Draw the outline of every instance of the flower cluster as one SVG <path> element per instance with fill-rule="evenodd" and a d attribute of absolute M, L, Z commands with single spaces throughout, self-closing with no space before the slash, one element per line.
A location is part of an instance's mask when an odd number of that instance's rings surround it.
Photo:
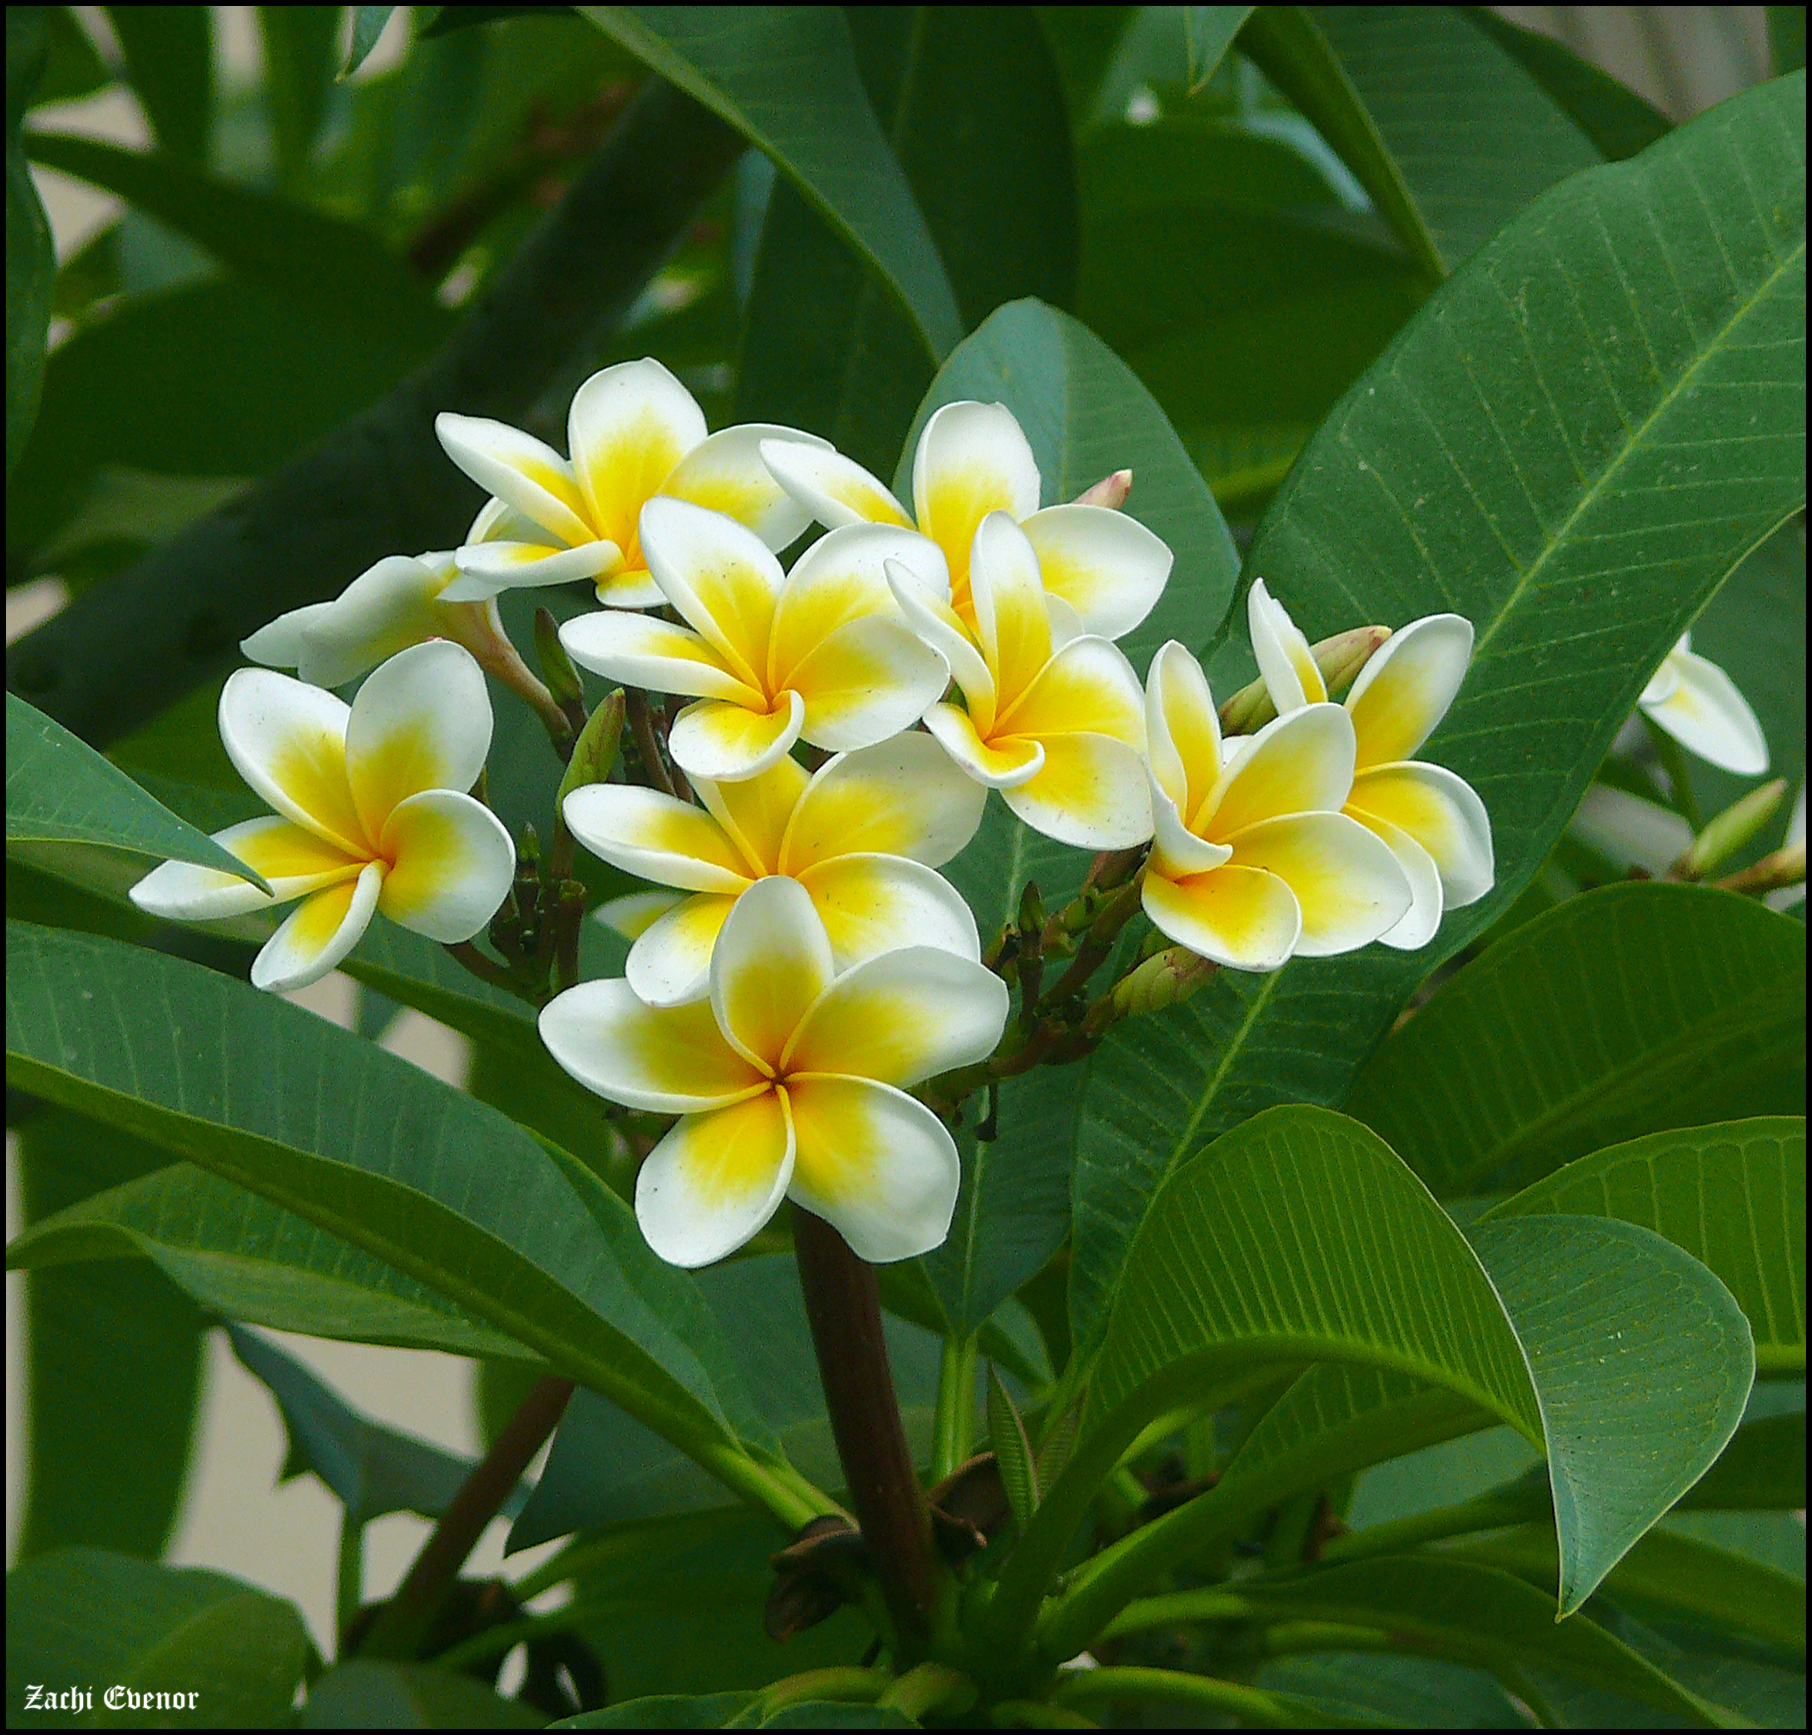
<path fill-rule="evenodd" d="M 205 869 L 166 863 L 133 891 L 144 909 L 197 920 L 303 899 L 258 956 L 255 982 L 288 989 L 324 974 L 354 946 L 376 908 L 507 981 L 508 970 L 465 944 L 496 924 L 529 870 L 478 793 L 492 726 L 484 673 L 533 701 L 569 753 L 573 729 L 504 635 L 495 600 L 504 590 L 588 581 L 603 607 L 567 620 L 552 654 L 578 707 L 570 661 L 624 688 L 640 716 L 634 767 L 576 759 L 555 833 L 649 885 L 600 912 L 633 939 L 622 980 L 540 979 L 541 1037 L 567 1073 L 650 1128 L 635 1204 L 651 1246 L 685 1266 L 719 1259 L 760 1231 L 786 1196 L 831 1222 L 864 1258 L 891 1260 L 927 1252 L 947 1235 L 960 1178 L 950 1126 L 975 1083 L 1083 1051 L 1112 1019 L 1187 990 L 1219 967 L 1258 971 L 1371 943 L 1414 948 L 1493 883 L 1491 832 L 1482 802 L 1456 774 L 1413 757 L 1455 698 L 1472 653 L 1470 625 L 1450 614 L 1310 645 L 1261 581 L 1250 586 L 1247 619 L 1262 680 L 1218 710 L 1198 660 L 1172 640 L 1140 675 L 1116 643 L 1145 621 L 1171 578 L 1171 550 L 1124 510 L 1131 472 L 1115 472 L 1074 503 L 1047 505 L 1032 445 L 1004 405 L 951 402 L 927 419 L 913 455 L 911 512 L 876 478 L 808 432 L 757 424 L 710 434 L 692 395 L 657 361 L 608 367 L 580 388 L 570 410 L 567 457 L 503 424 L 444 414 L 436 425 L 449 456 L 491 496 L 455 551 L 381 560 L 334 601 L 287 614 L 245 642 L 248 657 L 298 671 L 242 670 L 226 683 L 220 727 L 235 766 L 277 812 L 218 838 L 271 883 L 271 894 Z M 1098 855 L 1081 898 L 1047 919 L 1028 887 L 1019 928 L 986 945 L 965 900 L 940 872 L 980 827 L 991 789 L 1028 828 Z M 1137 908 L 1178 951 L 1088 1003 L 1089 978 Z M 787 569 L 778 558 L 814 521 L 824 530 Z M 350 707 L 322 689 L 371 671 Z M 1043 959 L 1069 954 L 1071 968 L 1041 993 Z M 1025 1004 L 1008 1035 L 1012 980 Z"/>

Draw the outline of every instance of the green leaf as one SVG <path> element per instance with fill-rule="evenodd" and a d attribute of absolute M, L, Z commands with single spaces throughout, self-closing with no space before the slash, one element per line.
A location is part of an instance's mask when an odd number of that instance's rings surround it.
<path fill-rule="evenodd" d="M 121 6 L 107 7 L 107 15 L 124 57 L 126 77 L 140 100 L 160 148 L 169 155 L 199 165 L 208 161 L 213 125 L 213 47 L 211 21 L 206 6 Z"/>
<path fill-rule="evenodd" d="M 66 102 L 85 97 L 110 82 L 110 75 L 90 37 L 70 6 L 47 7 L 48 51 L 44 74 L 31 98 L 32 105 Z"/>
<path fill-rule="evenodd" d="M 292 201 L 240 187 L 169 158 L 130 151 L 83 137 L 34 132 L 25 139 L 29 158 L 118 195 L 202 246 L 252 285 L 399 346 L 412 361 L 428 354 L 450 331 L 454 318 L 434 300 L 428 286 L 364 229 Z M 326 8 L 260 8 L 288 19 Z"/>
<path fill-rule="evenodd" d="M 1602 159 L 1591 141 L 1522 65 L 1457 9 L 1402 7 L 1259 8 L 1239 39 L 1242 47 L 1339 152 L 1419 265 L 1437 280 L 1456 268 L 1539 192 Z"/>
<path fill-rule="evenodd" d="M 512 1551 L 578 1530 L 724 1505 L 730 1498 L 720 1484 L 613 1404 L 583 1392 L 576 1393 L 555 1437 L 546 1468 L 508 1543 Z M 735 1354 L 742 1378 L 791 1464 L 816 1485 L 836 1488 L 843 1480 L 792 1257 L 775 1253 L 737 1260 L 700 1272 L 695 1280 Z M 887 1319 L 884 1328 L 897 1396 L 916 1461 L 929 1462 L 941 1349 L 937 1336 L 897 1319 Z"/>
<path fill-rule="evenodd" d="M 1470 616 L 1478 633 L 1474 663 L 1453 709 L 1422 753 L 1462 774 L 1482 796 L 1494 827 L 1498 888 L 1449 920 L 1430 951 L 1296 960 L 1267 977 L 1224 972 L 1184 1005 L 1115 1029 L 1090 1063 L 1077 1139 L 1076 1250 L 1080 1277 L 1078 1333 L 1096 1332 L 1124 1247 L 1158 1180 L 1208 1139 L 1275 1101 L 1341 1102 L 1357 1069 L 1428 972 L 1496 920 L 1533 878 L 1651 672 L 1725 575 L 1803 499 L 1803 82 L 1793 78 L 1741 95 L 1630 161 L 1583 173 L 1542 197 L 1433 296 L 1315 437 L 1263 522 L 1248 559 L 1314 637 L 1370 619 L 1395 624 L 1448 609 Z M 1707 513 L 1681 522 L 1681 489 L 1708 493 Z M 1639 563 L 1641 608 L 1627 603 L 1628 571 Z M 1681 448 L 1694 449 L 1692 481 L 1681 480 Z"/>
<path fill-rule="evenodd" d="M 295 1606 L 227 1575 L 201 1570 L 173 1570 L 97 1549 L 69 1548 L 38 1556 L 7 1575 L 7 1687 L 9 1707 L 23 1706 L 28 1682 L 59 1691 L 97 1689 L 79 1722 L 128 1727 L 187 1726 L 252 1729 L 284 1726 L 312 1646 Z M 111 1716 L 102 1706 L 101 1694 L 114 1686 L 132 1693 L 195 1694 L 180 1710 L 124 1706 Z M 42 1723 L 75 1727 L 79 1718 L 47 1716 Z"/>
<path fill-rule="evenodd" d="M 989 1440 L 1016 1524 L 1023 1534 L 1040 1501 L 1039 1479 L 1027 1433 L 1013 1401 L 991 1364 L 988 1370 L 986 1409 Z"/>
<path fill-rule="evenodd" d="M 1067 121 L 1057 75 L 1034 16 L 1021 8 L 858 8 L 848 15 L 855 55 L 882 128 L 923 211 L 966 321 L 977 322 L 1005 301 L 1028 295 L 1067 305 L 1076 279 L 1077 220 Z M 932 365 L 898 304 L 837 231 L 787 182 L 770 196 L 750 295 L 739 367 L 737 420 L 772 420 L 818 432 L 878 475 L 890 474 Z"/>
<path fill-rule="evenodd" d="M 579 13 L 754 143 L 878 271 L 901 301 L 934 360 L 942 361 L 961 336 L 962 323 L 948 275 L 920 210 L 864 90 L 842 13 L 830 8 L 579 7 Z"/>
<path fill-rule="evenodd" d="M 475 1461 L 445 1451 L 411 1435 L 373 1422 L 296 1360 L 244 1327 L 230 1324 L 225 1328 L 237 1359 L 274 1395 L 284 1422 L 288 1444 L 279 1482 L 311 1470 L 341 1502 L 348 1522 L 360 1526 L 393 1512 L 410 1511 L 428 1519 L 441 1516 L 475 1466 Z M 512 1518 L 522 1509 L 530 1490 L 519 1483 L 498 1509 Z"/>
<path fill-rule="evenodd" d="M 1766 8 L 1771 65 L 1776 77 L 1804 68 L 1806 61 L 1805 38 L 1805 8 L 1792 6 L 1771 6 Z"/>
<path fill-rule="evenodd" d="M 1634 155 L 1671 131 L 1672 123 L 1644 98 L 1597 65 L 1580 58 L 1556 39 L 1512 22 L 1486 7 L 1467 8 L 1467 18 L 1514 58 L 1593 143 L 1606 160 L 1617 161 Z"/>
<path fill-rule="evenodd" d="M 1264 1663 L 1253 1680 L 1258 1688 L 1283 1693 L 1326 1714 L 1354 1719 L 1381 1718 L 1387 1726 L 1522 1729 L 1527 1725 L 1500 1682 L 1488 1672 L 1437 1658 L 1348 1651 L 1330 1651 L 1278 1657 Z"/>
<path fill-rule="evenodd" d="M 403 1728 L 454 1729 L 546 1726 L 545 1716 L 526 1704 L 502 1698 L 468 1675 L 421 1665 L 355 1659 L 335 1666 L 313 1684 L 296 1723 L 303 1729 Z"/>
<path fill-rule="evenodd" d="M 748 1690 L 699 1695 L 654 1695 L 625 1700 L 597 1711 L 583 1713 L 558 1725 L 570 1729 L 607 1728 L 651 1729 L 656 1728 L 704 1729 L 722 1727 L 756 1697 Z"/>
<path fill-rule="evenodd" d="M 114 1264 L 31 1274 L 27 1287 L 29 1456 L 18 1552 L 21 1560 L 61 1545 L 83 1544 L 150 1559 L 160 1556 L 174 1527 L 189 1465 L 200 1384 L 204 1320 L 192 1304 L 154 1270 Z M 23 1214 L 31 1224 L 160 1161 L 159 1153 L 77 1116 L 42 1105 L 16 1127 Z"/>
<path fill-rule="evenodd" d="M 211 839 L 175 815 L 82 741 L 9 691 L 7 695 L 7 840 L 9 855 L 17 846 L 86 843 L 157 859 L 176 859 L 224 872 L 268 890 L 265 880 Z"/>
<path fill-rule="evenodd" d="M 341 9 L 336 6 L 259 6 L 257 16 L 264 52 L 266 97 L 280 185 L 294 188 L 307 177 L 311 150 L 324 120 L 334 80 Z"/>
<path fill-rule="evenodd" d="M 1389 1142 L 1440 1196 L 1526 1183 L 1597 1147 L 1654 1130 L 1804 1108 L 1804 926 L 1753 901 L 1712 889 L 1655 883 L 1612 886 L 1572 899 L 1510 934 L 1455 976 L 1381 1047 L 1355 1084 L 1346 1106 Z"/>
<path fill-rule="evenodd" d="M 1731 1510 L 1770 1509 L 1798 1511 L 1806 1507 L 1806 1419 L 1804 1411 L 1765 1417 L 1744 1423 L 1718 1460 L 1682 1501 L 1682 1507 L 1696 1510 Z"/>
<path fill-rule="evenodd" d="M 494 1111 L 314 1015 L 193 966 L 107 941 L 14 925 L 8 928 L 8 1078 L 20 1086 L 162 1144 L 341 1236 L 480 1315 L 689 1450 L 733 1485 L 794 1512 L 800 1500 L 748 1457 L 737 1436 L 771 1451 L 772 1444 L 691 1281 L 649 1254 L 629 1209 L 569 1157 L 554 1158 Z"/>
<path fill-rule="evenodd" d="M 1171 637 L 1201 647 L 1221 623 L 1231 598 L 1239 559 L 1221 515 L 1158 405 L 1119 359 L 1075 319 L 1036 301 L 1018 301 L 1000 309 L 956 349 L 939 372 L 920 407 L 896 472 L 895 493 L 909 500 L 911 464 L 919 433 L 937 408 L 962 398 L 1002 402 L 1016 415 L 1031 445 L 1042 480 L 1041 505 L 1066 502 L 1119 468 L 1132 468 L 1135 482 L 1124 510 L 1167 542 L 1175 561 L 1166 591 L 1147 619 L 1119 642 L 1140 670 L 1156 648 Z"/>
<path fill-rule="evenodd" d="M 9 480 L 33 429 L 41 397 L 56 261 L 47 219 L 22 151 L 20 124 L 45 67 L 48 46 L 46 8 L 7 8 L 6 201 L 7 307 L 6 467 Z"/>
<path fill-rule="evenodd" d="M 352 34 L 346 61 L 339 75 L 342 80 L 356 72 L 375 47 L 396 7 L 390 6 L 361 5 L 353 8 L 354 17 Z"/>
<path fill-rule="evenodd" d="M 1253 8 L 1240 6 L 1187 6 L 1185 10 L 1185 28 L 1188 58 L 1188 83 L 1192 94 L 1204 88 L 1218 67 Z"/>
<path fill-rule="evenodd" d="M 91 1196 L 36 1223 L 7 1246 L 8 1268 L 42 1270 L 73 1262 L 143 1256 L 199 1305 L 231 1319 L 326 1338 L 528 1361 L 533 1353 L 487 1322 L 385 1262 L 307 1220 L 205 1170 L 181 1162 Z"/>

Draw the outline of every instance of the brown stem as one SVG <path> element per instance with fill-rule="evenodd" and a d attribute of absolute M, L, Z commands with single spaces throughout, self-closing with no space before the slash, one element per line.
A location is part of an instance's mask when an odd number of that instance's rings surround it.
<path fill-rule="evenodd" d="M 898 1649 L 915 1650 L 927 1634 L 934 1582 L 929 1506 L 919 1484 L 898 1408 L 881 1323 L 877 1283 L 873 1267 L 855 1255 L 832 1225 L 794 1206 L 794 1241 L 803 1294 L 834 1434 L 851 1501 L 897 1631 Z"/>
<path fill-rule="evenodd" d="M 645 774 L 653 787 L 668 795 L 676 794 L 655 732 L 648 695 L 642 690 L 625 687 L 626 715 L 638 747 Z"/>
<path fill-rule="evenodd" d="M 1140 906 L 1140 882 L 1136 879 L 1119 888 L 1101 908 L 1072 964 L 1044 998 L 1045 1007 L 1054 1008 L 1082 989 L 1110 951 L 1120 930 Z"/>
<path fill-rule="evenodd" d="M 396 1594 L 383 1609 L 360 1649 L 360 1655 L 375 1658 L 409 1658 L 415 1655 L 456 1576 L 491 1519 L 495 1517 L 539 1449 L 556 1427 L 574 1390 L 574 1381 L 550 1373 L 540 1380 L 449 1504 Z"/>
<path fill-rule="evenodd" d="M 528 997 L 522 984 L 505 968 L 484 955 L 472 941 L 446 945 L 444 949 L 469 972 L 491 985 L 518 997 Z"/>

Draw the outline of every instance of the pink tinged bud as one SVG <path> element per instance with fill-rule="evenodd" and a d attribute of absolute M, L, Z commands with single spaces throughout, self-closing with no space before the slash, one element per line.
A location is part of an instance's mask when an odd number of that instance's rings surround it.
<path fill-rule="evenodd" d="M 1392 629 L 1382 625 L 1367 625 L 1318 641 L 1310 650 L 1331 697 L 1350 686 L 1375 652 L 1391 637 Z M 1252 734 L 1277 716 L 1275 705 L 1262 678 L 1239 690 L 1221 706 L 1219 715 L 1223 732 L 1228 735 Z"/>
<path fill-rule="evenodd" d="M 1099 506 L 1119 510 L 1129 496 L 1134 474 L 1130 469 L 1121 469 L 1112 473 L 1089 488 L 1077 497 L 1076 504 Z"/>

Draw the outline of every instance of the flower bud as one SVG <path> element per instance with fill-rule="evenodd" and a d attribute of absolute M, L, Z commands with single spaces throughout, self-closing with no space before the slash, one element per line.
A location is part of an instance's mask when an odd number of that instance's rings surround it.
<path fill-rule="evenodd" d="M 556 811 L 563 810 L 567 796 L 580 787 L 607 781 L 616 761 L 626 710 L 625 693 L 619 688 L 613 690 L 591 714 L 579 736 L 557 794 Z"/>
<path fill-rule="evenodd" d="M 1110 1024 L 1130 1015 L 1154 1012 L 1188 998 L 1217 973 L 1219 965 L 1181 946 L 1171 946 L 1138 963 L 1091 1011 L 1087 1024 L 1091 1035 L 1097 1035 Z"/>
<path fill-rule="evenodd" d="M 1022 933 L 1031 933 L 1039 931 L 1044 927 L 1046 915 L 1039 890 L 1035 881 L 1028 881 L 1023 889 L 1019 905 L 1018 925 Z"/>
<path fill-rule="evenodd" d="M 1807 875 L 1807 849 L 1805 841 L 1801 839 L 1769 854 L 1749 868 L 1715 882 L 1720 888 L 1751 894 L 1760 894 L 1803 885 Z"/>
<path fill-rule="evenodd" d="M 1785 779 L 1776 779 L 1749 792 L 1711 820 L 1684 853 L 1673 870 L 1676 877 L 1693 881 L 1715 871 L 1745 846 L 1778 811 L 1788 789 Z"/>
<path fill-rule="evenodd" d="M 583 702 L 583 691 L 580 679 L 558 637 L 558 623 L 550 610 L 539 606 L 534 615 L 534 631 L 538 657 L 547 687 L 557 704 L 563 707 Z"/>
<path fill-rule="evenodd" d="M 1330 696 L 1350 686 L 1375 652 L 1390 638 L 1392 629 L 1382 625 L 1369 625 L 1349 630 L 1314 644 L 1310 649 Z M 1223 704 L 1219 713 L 1223 732 L 1228 735 L 1252 734 L 1278 715 L 1271 695 L 1261 677 L 1236 693 Z"/>
<path fill-rule="evenodd" d="M 1129 494 L 1134 474 L 1129 468 L 1113 472 L 1077 496 L 1076 504 L 1099 506 L 1117 510 L 1122 507 Z"/>

